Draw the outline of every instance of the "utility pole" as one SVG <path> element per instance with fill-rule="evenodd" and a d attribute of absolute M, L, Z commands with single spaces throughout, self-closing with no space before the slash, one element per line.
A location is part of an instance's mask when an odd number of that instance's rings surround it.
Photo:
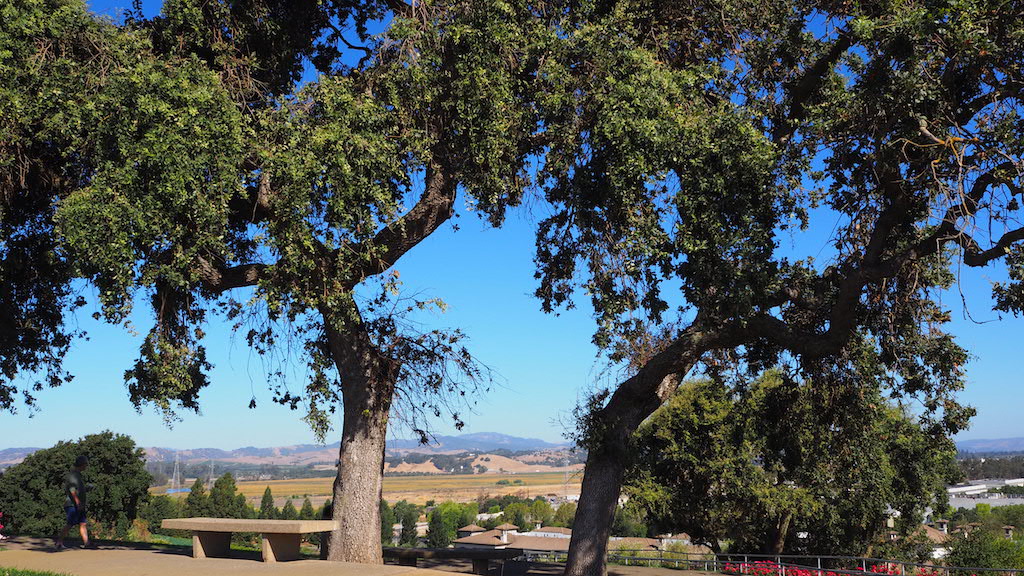
<path fill-rule="evenodd" d="M 172 493 L 177 493 L 180 488 L 180 482 L 179 453 L 176 449 L 175 453 L 174 470 L 173 470 L 171 490 Z"/>

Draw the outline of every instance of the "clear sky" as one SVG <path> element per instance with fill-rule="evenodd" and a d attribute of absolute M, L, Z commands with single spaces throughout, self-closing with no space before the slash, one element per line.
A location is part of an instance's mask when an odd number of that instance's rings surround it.
<path fill-rule="evenodd" d="M 590 341 L 594 326 L 586 299 L 579 302 L 580 308 L 556 316 L 542 314 L 533 293 L 533 218 L 529 210 L 514 211 L 503 229 L 493 229 L 462 208 L 458 231 L 446 225 L 400 261 L 398 267 L 406 291 L 441 297 L 449 306 L 447 313 L 430 320 L 440 326 L 460 327 L 468 335 L 472 352 L 499 375 L 498 386 L 479 399 L 473 412 L 465 415 L 466 432 L 496 432 L 560 442 L 576 400 L 598 385 L 612 383 L 614 375 L 606 374 Z M 76 377 L 72 384 L 38 393 L 38 413 L 0 414 L 0 448 L 27 446 L 43 447 L 106 429 L 131 435 L 139 445 L 177 448 L 275 446 L 315 442 L 314 436 L 301 421 L 302 414 L 272 403 L 262 360 L 223 325 L 212 325 L 206 343 L 212 364 L 211 385 L 201 395 L 202 415 L 188 414 L 170 429 L 151 408 L 137 413 L 129 402 L 122 375 L 137 356 L 140 337 L 149 327 L 144 307 L 140 307 L 136 336 L 90 319 L 94 307 L 87 307 L 76 319 L 90 334 L 90 340 L 76 342 L 65 364 Z M 944 303 L 953 311 L 955 335 L 975 355 L 968 367 L 968 386 L 960 398 L 978 409 L 978 417 L 960 439 L 1024 437 L 1024 370 L 1023 319 L 1009 318 L 998 321 L 990 308 L 988 282 L 1004 275 L 1002 270 L 964 271 L 962 287 L 976 324 L 963 316 L 959 290 L 946 295 Z M 823 236 L 807 235 L 791 240 L 793 251 L 813 256 L 827 250 Z M 126 2 L 92 3 L 101 13 Z M 292 390 L 303 390 L 302 374 L 292 374 Z M 443 420 L 436 426 L 439 433 L 454 432 Z M 259 404 L 254 410 L 247 407 L 253 395 Z M 338 441 L 337 431 L 328 434 L 327 441 Z"/>

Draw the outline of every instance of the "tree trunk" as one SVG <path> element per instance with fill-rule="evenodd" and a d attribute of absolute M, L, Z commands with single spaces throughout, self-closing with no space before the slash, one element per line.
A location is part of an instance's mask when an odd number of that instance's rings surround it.
<path fill-rule="evenodd" d="M 660 363 L 656 357 L 634 376 L 621 384 L 604 408 L 594 415 L 594 429 L 588 431 L 595 443 L 589 451 L 566 564 L 565 576 L 606 576 L 608 542 L 627 464 L 631 437 L 637 428 L 678 386 L 682 375 L 688 368 L 678 372 L 678 362 Z"/>
<path fill-rule="evenodd" d="M 592 451 L 588 454 L 580 497 L 575 516 L 565 572 L 565 576 L 604 576 L 606 572 L 606 560 L 609 539 L 625 470 L 625 459 L 626 447 L 620 438 L 613 447 L 607 442 L 600 451 Z M 624 439 L 628 442 L 628 434 Z"/>
<path fill-rule="evenodd" d="M 382 495 L 384 457 L 388 418 L 398 372 L 396 363 L 383 356 L 370 345 L 368 335 L 360 329 L 343 334 L 328 328 L 328 339 L 342 378 L 343 416 L 343 431 L 339 453 L 339 464 L 333 490 L 333 519 L 339 523 L 339 528 L 330 534 L 328 560 L 382 565 L 380 502 Z"/>
<path fill-rule="evenodd" d="M 767 554 L 781 554 L 784 550 L 785 543 L 788 536 L 788 531 L 794 515 L 790 512 L 786 512 L 778 521 L 772 533 L 771 541 L 767 542 L 764 551 Z"/>

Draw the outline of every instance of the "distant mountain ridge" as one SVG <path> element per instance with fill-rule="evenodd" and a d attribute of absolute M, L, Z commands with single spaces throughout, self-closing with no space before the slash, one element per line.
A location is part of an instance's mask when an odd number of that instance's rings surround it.
<path fill-rule="evenodd" d="M 38 448 L 24 447 L 16 447 L 10 448 L 0 449 L 0 465 L 14 464 L 23 460 L 28 455 L 38 450 Z"/>
<path fill-rule="evenodd" d="M 491 432 L 481 432 L 452 436 L 436 436 L 433 443 L 424 446 L 416 440 L 405 440 L 397 439 L 389 440 L 387 444 L 387 450 L 394 451 L 429 452 L 444 451 L 491 451 L 495 450 L 526 451 L 565 449 L 571 445 L 564 443 L 552 443 L 533 438 L 524 438 Z"/>
<path fill-rule="evenodd" d="M 148 460 L 158 462 L 173 462 L 176 451 L 182 460 L 215 460 L 230 461 L 277 460 L 283 463 L 298 464 L 335 463 L 339 444 L 335 442 L 327 445 L 304 444 L 274 447 L 244 447 L 232 450 L 212 448 L 202 448 L 175 450 L 170 448 L 152 447 L 144 448 Z M 553 443 L 534 438 L 525 438 L 492 432 L 480 432 L 453 436 L 439 435 L 429 445 L 422 445 L 416 440 L 392 439 L 387 442 L 387 451 L 391 454 L 414 453 L 439 454 L 461 452 L 486 452 L 501 450 L 517 452 L 551 450 L 563 450 L 571 447 L 568 443 Z M 955 445 L 962 453 L 981 453 L 1024 452 L 1024 437 L 959 440 Z M 0 449 L 0 466 L 7 466 L 15 464 L 40 448 L 37 447 L 10 447 Z"/>
<path fill-rule="evenodd" d="M 176 455 L 183 462 L 201 460 L 240 462 L 260 462 L 299 465 L 318 464 L 333 464 L 337 459 L 339 442 L 325 445 L 306 444 L 272 447 L 257 447 L 251 446 L 230 450 L 211 448 L 175 449 L 159 447 L 144 447 L 148 462 L 173 462 Z M 422 445 L 416 440 L 392 439 L 387 442 L 387 452 L 392 455 L 410 453 L 443 454 L 458 452 L 489 452 L 503 450 L 518 452 L 568 449 L 570 445 L 566 443 L 559 444 L 533 438 L 525 438 L 492 432 L 481 432 L 454 436 L 438 435 L 431 444 Z M 40 448 L 32 447 L 0 448 L 0 465 L 13 465 Z"/>
<path fill-rule="evenodd" d="M 145 448 L 148 461 L 173 461 L 176 453 L 181 460 L 211 460 L 232 461 L 275 460 L 290 464 L 312 464 L 333 463 L 337 458 L 339 442 L 325 445 L 306 444 L 263 448 L 249 446 L 233 450 L 205 448 L 177 450 L 157 447 Z M 391 454 L 412 453 L 436 454 L 458 452 L 487 452 L 502 450 L 517 452 L 567 449 L 570 445 L 553 443 L 533 438 L 524 438 L 490 432 L 481 432 L 454 436 L 436 436 L 431 444 L 423 445 L 416 440 L 392 439 L 388 441 L 386 451 Z"/>
<path fill-rule="evenodd" d="M 1017 438 L 983 439 L 965 440 L 956 442 L 956 446 L 961 452 L 976 453 L 1022 452 L 1024 452 L 1024 437 L 1015 437 Z"/>

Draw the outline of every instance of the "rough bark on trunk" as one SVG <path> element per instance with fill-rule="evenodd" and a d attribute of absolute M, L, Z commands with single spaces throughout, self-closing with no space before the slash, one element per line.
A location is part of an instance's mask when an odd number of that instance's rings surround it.
<path fill-rule="evenodd" d="M 773 531 L 772 538 L 766 545 L 764 552 L 768 554 L 781 554 L 784 550 L 785 542 L 787 538 L 790 525 L 793 517 L 793 513 L 787 512 L 779 519 Z"/>
<path fill-rule="evenodd" d="M 647 360 L 637 372 L 618 386 L 605 406 L 592 416 L 592 429 L 584 431 L 593 444 L 589 450 L 565 572 L 565 576 L 606 576 L 608 538 L 628 460 L 630 438 L 642 422 L 656 410 L 677 388 L 682 379 L 708 350 L 738 345 L 743 331 L 703 330 L 704 319 L 699 313 L 693 323 L 668 345 Z"/>
<path fill-rule="evenodd" d="M 650 362 L 634 376 L 620 385 L 607 404 L 595 416 L 596 445 L 589 450 L 565 571 L 565 576 L 606 576 L 608 541 L 627 464 L 630 438 L 639 425 L 677 388 L 681 378 L 693 363 L 680 370 L 678 358 L 665 353 Z"/>
<path fill-rule="evenodd" d="M 619 446 L 608 446 L 599 452 L 593 451 L 588 454 L 580 497 L 575 516 L 565 572 L 566 576 L 603 576 L 606 572 L 606 560 L 609 539 L 625 470 L 624 454 L 626 446 L 622 446 L 621 441 Z"/>
<path fill-rule="evenodd" d="M 354 300 L 337 308 L 325 305 L 320 309 L 331 355 L 342 379 L 343 432 L 339 455 L 339 466 L 333 489 L 333 519 L 339 522 L 339 529 L 331 534 L 327 556 L 329 560 L 376 564 L 383 564 L 380 536 L 380 501 L 382 493 L 385 441 L 389 414 L 402 362 L 381 352 L 373 343 Z M 383 272 L 452 216 L 457 182 L 432 162 L 426 169 L 426 190 L 415 206 L 405 215 L 379 232 L 372 243 L 381 249 L 375 256 L 350 270 L 351 290 L 364 279 Z M 325 261 L 324 268 L 329 269 L 335 264 Z"/>
<path fill-rule="evenodd" d="M 343 380 L 342 389 L 344 408 L 343 434 L 339 451 L 339 465 L 333 488 L 333 519 L 339 523 L 339 529 L 330 534 L 328 560 L 375 564 L 383 564 L 380 534 L 379 502 L 382 496 L 383 466 L 388 417 L 396 383 L 397 370 L 393 361 L 382 356 L 371 346 L 365 333 L 341 334 L 328 329 L 328 337 Z"/>

